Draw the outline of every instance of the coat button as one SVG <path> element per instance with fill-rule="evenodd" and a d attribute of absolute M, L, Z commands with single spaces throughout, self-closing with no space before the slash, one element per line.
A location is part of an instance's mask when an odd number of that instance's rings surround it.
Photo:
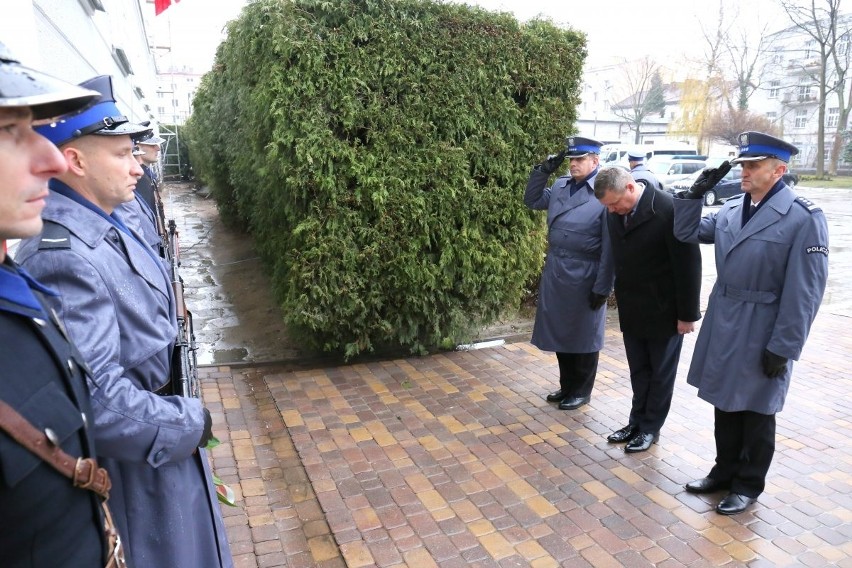
<path fill-rule="evenodd" d="M 67 361 L 67 363 L 69 370 L 73 375 L 75 368 L 75 366 L 73 360 L 69 358 Z"/>
<path fill-rule="evenodd" d="M 161 462 L 165 457 L 165 450 L 160 450 L 156 453 L 154 461 L 157 463 Z"/>
<path fill-rule="evenodd" d="M 57 446 L 61 443 L 57 434 L 50 428 L 44 428 L 44 433 L 52 445 Z"/>
<path fill-rule="evenodd" d="M 46 320 L 39 318 L 35 317 L 31 319 L 37 326 L 41 327 L 45 327 L 47 324 Z"/>

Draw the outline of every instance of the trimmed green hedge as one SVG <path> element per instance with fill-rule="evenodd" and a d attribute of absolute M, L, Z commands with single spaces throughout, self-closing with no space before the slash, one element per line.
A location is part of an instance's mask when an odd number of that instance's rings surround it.
<path fill-rule="evenodd" d="M 518 305 L 525 287 L 540 271 L 545 243 L 543 216 L 526 210 L 521 199 L 531 166 L 559 148 L 575 123 L 586 36 L 539 20 L 521 25 L 513 17 L 466 6 L 415 0 L 258 0 L 247 6 L 220 47 L 214 69 L 203 78 L 189 127 L 195 173 L 210 185 L 224 218 L 248 227 L 269 267 L 288 325 L 316 347 L 350 356 L 378 348 L 406 346 L 414 352 L 455 346 L 477 326 Z"/>

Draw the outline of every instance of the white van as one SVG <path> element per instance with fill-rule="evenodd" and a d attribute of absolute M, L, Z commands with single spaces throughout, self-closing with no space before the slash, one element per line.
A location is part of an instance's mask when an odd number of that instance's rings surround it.
<path fill-rule="evenodd" d="M 697 155 L 698 151 L 695 147 L 685 143 L 679 142 L 670 143 L 665 142 L 658 144 L 649 144 L 640 146 L 624 144 L 609 144 L 601 147 L 600 161 L 602 165 L 617 165 L 628 166 L 627 151 L 633 149 L 640 149 L 645 151 L 647 160 L 655 156 L 667 155 L 665 156 L 680 155 L 684 156 L 691 155 Z"/>

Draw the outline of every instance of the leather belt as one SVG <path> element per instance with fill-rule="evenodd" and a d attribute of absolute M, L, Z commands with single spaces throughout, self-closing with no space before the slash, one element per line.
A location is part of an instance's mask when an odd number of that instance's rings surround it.
<path fill-rule="evenodd" d="M 109 495 L 111 484 L 107 471 L 99 467 L 93 458 L 74 458 L 65 452 L 57 445 L 51 442 L 46 434 L 39 430 L 13 408 L 4 401 L 0 400 L 0 427 L 19 443 L 47 463 L 66 477 L 72 479 L 74 486 L 90 490 L 107 499 Z"/>

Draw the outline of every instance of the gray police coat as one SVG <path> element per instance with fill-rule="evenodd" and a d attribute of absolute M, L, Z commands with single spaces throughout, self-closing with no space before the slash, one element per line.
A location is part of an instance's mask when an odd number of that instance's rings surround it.
<path fill-rule="evenodd" d="M 590 353 L 600 351 L 604 341 L 606 306 L 592 311 L 589 302 L 590 292 L 609 296 L 613 286 L 614 276 L 609 233 L 607 227 L 607 211 L 593 195 L 594 175 L 589 178 L 574 195 L 570 196 L 568 187 L 571 177 L 559 177 L 550 188 L 545 188 L 549 175 L 535 170 L 530 174 L 523 201 L 528 208 L 539 210 L 547 209 L 548 250 L 540 282 L 537 309 L 531 342 L 542 350 L 566 353 Z"/>
<path fill-rule="evenodd" d="M 173 293 L 165 270 L 142 246 L 91 210 L 52 190 L 42 217 L 68 229 L 47 224 L 43 236 L 22 241 L 16 256 L 19 262 L 44 283 L 60 293 L 58 310 L 68 331 L 93 371 L 90 384 L 99 462 L 109 470 L 113 483 L 109 504 L 128 553 L 128 565 L 142 567 L 229 567 L 233 565 L 205 452 L 195 450 L 203 431 L 203 410 L 200 400 L 153 394 L 168 382 L 172 347 L 177 335 Z"/>
<path fill-rule="evenodd" d="M 633 168 L 630 172 L 632 176 L 637 182 L 641 182 L 646 187 L 662 190 L 664 189 L 662 184 L 650 170 L 643 164 L 640 164 Z"/>
<path fill-rule="evenodd" d="M 698 396 L 725 412 L 750 411 L 771 415 L 782 410 L 791 379 L 792 363 L 788 363 L 786 372 L 779 378 L 769 378 L 763 373 L 761 359 L 764 349 L 791 360 L 799 358 L 822 299 L 827 280 L 828 230 L 823 212 L 785 186 L 758 210 L 743 228 L 742 221 L 743 196 L 731 197 L 718 212 L 701 217 L 702 200 L 674 199 L 675 237 L 686 242 L 715 243 L 717 279 L 710 296 L 708 308 L 698 336 L 688 376 L 688 384 L 698 387 Z"/>

